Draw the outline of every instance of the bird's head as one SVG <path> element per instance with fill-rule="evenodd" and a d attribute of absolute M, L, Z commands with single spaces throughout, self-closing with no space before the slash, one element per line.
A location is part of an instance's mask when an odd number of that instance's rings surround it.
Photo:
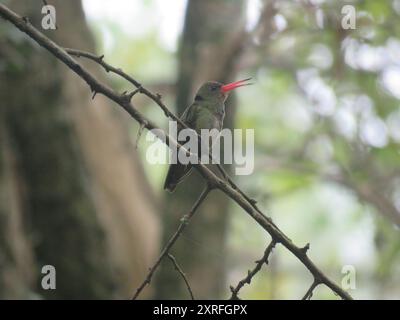
<path fill-rule="evenodd" d="M 247 79 L 241 80 L 227 84 L 223 84 L 219 82 L 215 81 L 210 81 L 206 82 L 201 86 L 196 95 L 195 98 L 196 101 L 200 101 L 205 100 L 209 101 L 211 100 L 224 102 L 228 96 L 229 92 L 239 87 L 249 85 L 252 83 L 245 83 L 252 78 Z"/>

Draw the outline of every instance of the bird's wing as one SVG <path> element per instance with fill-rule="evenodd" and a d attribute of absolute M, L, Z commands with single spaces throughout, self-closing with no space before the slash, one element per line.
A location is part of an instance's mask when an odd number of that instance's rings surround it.
<path fill-rule="evenodd" d="M 198 105 L 195 101 L 193 104 L 186 108 L 186 109 L 183 114 L 182 113 L 181 120 L 190 128 L 195 128 L 196 115 L 197 113 Z"/>
<path fill-rule="evenodd" d="M 170 165 L 164 185 L 164 189 L 168 190 L 173 193 L 178 183 L 182 181 L 191 171 L 193 165 L 184 165 L 180 163 Z M 197 105 L 198 104 L 194 103 L 186 108 L 186 109 L 180 118 L 189 128 L 193 128 L 195 125 Z M 184 128 L 178 123 L 178 132 Z M 182 145 L 187 142 L 189 138 L 189 136 L 186 141 L 180 141 Z"/>

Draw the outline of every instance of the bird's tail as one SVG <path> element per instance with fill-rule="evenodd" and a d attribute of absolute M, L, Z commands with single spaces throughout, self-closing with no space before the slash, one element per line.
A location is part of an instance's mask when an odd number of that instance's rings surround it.
<path fill-rule="evenodd" d="M 189 163 L 189 165 L 185 165 L 178 163 L 176 164 L 171 164 L 168 171 L 164 185 L 164 189 L 170 191 L 168 192 L 173 192 L 175 189 L 178 183 L 191 172 L 192 167 Z"/>

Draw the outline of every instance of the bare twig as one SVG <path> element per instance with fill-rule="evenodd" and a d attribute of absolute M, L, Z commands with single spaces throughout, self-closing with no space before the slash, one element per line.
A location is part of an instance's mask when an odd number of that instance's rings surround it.
<path fill-rule="evenodd" d="M 239 300 L 238 293 L 242 287 L 246 284 L 250 284 L 252 279 L 261 269 L 264 263 L 268 265 L 268 260 L 271 253 L 276 244 L 276 243 L 273 239 L 267 247 L 262 258 L 261 259 L 256 261 L 256 265 L 253 270 L 249 270 L 247 275 L 244 279 L 240 280 L 236 287 L 231 286 L 230 288 L 232 293 L 230 300 Z"/>
<path fill-rule="evenodd" d="M 172 254 L 168 253 L 168 257 L 172 262 L 176 270 L 179 272 L 183 279 L 185 283 L 192 300 L 195 300 L 192 290 L 187 279 L 185 274 L 178 264 L 175 258 Z"/>
<path fill-rule="evenodd" d="M 101 65 L 107 72 L 111 72 L 118 75 L 136 87 L 138 91 L 133 91 L 132 96 L 137 93 L 141 93 L 148 97 L 152 100 L 163 110 L 165 115 L 180 124 L 183 128 L 188 128 L 186 124 L 168 109 L 168 107 L 163 103 L 159 94 L 155 94 L 150 91 L 141 85 L 142 84 L 126 73 L 120 68 L 116 68 L 104 61 L 104 55 L 98 56 L 91 53 L 79 50 L 69 48 L 65 48 L 65 51 L 69 54 L 73 56 L 79 57 L 83 57 L 91 60 Z"/>
<path fill-rule="evenodd" d="M 123 94 L 119 94 L 106 85 L 98 81 L 96 77 L 69 55 L 65 50 L 32 26 L 28 19 L 25 19 L 15 13 L 2 4 L 0 4 L 0 16 L 9 21 L 65 64 L 88 84 L 92 91 L 94 91 L 107 97 L 125 110 L 129 115 L 146 128 L 150 130 L 157 129 L 155 133 L 157 137 L 169 146 L 175 148 L 184 148 L 174 139 L 141 114 Z M 264 229 L 268 232 L 276 243 L 280 243 L 302 262 L 303 264 L 320 283 L 325 285 L 342 298 L 345 299 L 352 299 L 350 295 L 339 286 L 329 279 L 310 259 L 302 248 L 295 245 L 270 219 L 257 209 L 254 208 L 254 204 L 249 201 L 238 188 L 234 188 L 228 183 L 217 176 L 203 164 L 200 163 L 193 166 L 207 182 L 209 188 L 217 188 L 223 192 L 234 201 Z M 148 91 L 146 95 L 154 101 L 157 101 L 164 106 L 159 96 Z M 158 261 L 144 282 L 143 288 L 150 280 L 159 263 Z M 172 243 L 167 250 L 162 252 L 165 254 L 176 240 L 180 234 L 178 233 L 171 238 Z M 134 81 L 140 86 L 138 82 L 130 77 L 130 81 Z M 97 58 L 102 60 L 102 56 Z M 184 223 L 179 229 L 184 227 Z M 176 116 L 172 116 L 176 120 Z"/>
<path fill-rule="evenodd" d="M 303 300 L 307 300 L 311 299 L 314 289 L 321 283 L 317 280 L 314 280 L 312 284 L 302 299 Z"/>
<path fill-rule="evenodd" d="M 137 299 L 141 292 L 145 287 L 146 285 L 150 284 L 152 277 L 154 273 L 157 269 L 164 257 L 168 255 L 169 251 L 182 233 L 185 228 L 193 216 L 200 205 L 205 199 L 208 194 L 211 190 L 211 186 L 207 185 L 200 195 L 198 199 L 197 199 L 189 213 L 184 216 L 183 217 L 179 226 L 175 233 L 171 237 L 162 251 L 159 257 L 155 263 L 150 269 L 145 279 L 142 283 L 137 289 L 132 299 L 133 300 Z"/>

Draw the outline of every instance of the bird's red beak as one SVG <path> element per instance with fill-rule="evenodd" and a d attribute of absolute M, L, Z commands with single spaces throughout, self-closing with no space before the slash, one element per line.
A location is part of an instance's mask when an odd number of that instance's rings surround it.
<path fill-rule="evenodd" d="M 248 79 L 241 80 L 234 82 L 221 86 L 221 89 L 220 89 L 222 93 L 226 93 L 239 87 L 246 86 L 246 85 L 250 85 L 253 83 L 244 83 L 247 81 L 251 80 L 251 78 L 246 78 Z"/>

